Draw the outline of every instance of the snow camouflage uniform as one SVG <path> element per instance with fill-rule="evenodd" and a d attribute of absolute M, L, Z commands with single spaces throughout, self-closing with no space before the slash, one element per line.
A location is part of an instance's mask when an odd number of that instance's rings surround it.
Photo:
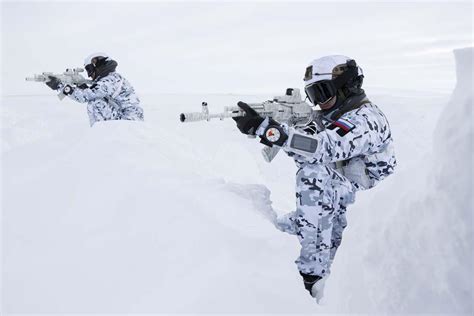
<path fill-rule="evenodd" d="M 89 88 L 84 89 L 76 88 L 69 96 L 74 100 L 81 103 L 88 103 L 87 109 L 91 126 L 96 122 L 110 120 L 131 120 L 144 121 L 143 109 L 140 106 L 140 101 L 133 88 L 129 82 L 118 73 L 114 72 L 110 72 L 109 74 L 94 81 L 93 85 Z"/>
<path fill-rule="evenodd" d="M 290 139 L 294 133 L 314 139 L 318 143 L 316 152 L 303 154 L 292 148 L 286 143 L 283 148 L 295 161 L 298 167 L 296 179 L 296 210 L 279 219 L 279 227 L 288 233 L 297 235 L 302 248 L 296 263 L 300 272 L 323 277 L 328 274 L 337 249 L 341 243 L 343 231 L 347 224 L 345 214 L 347 205 L 353 203 L 356 191 L 370 188 L 392 172 L 396 164 L 389 125 L 383 113 L 363 95 L 359 107 L 345 113 L 335 119 L 333 113 L 318 117 L 308 128 L 289 128 L 288 132 Z"/>

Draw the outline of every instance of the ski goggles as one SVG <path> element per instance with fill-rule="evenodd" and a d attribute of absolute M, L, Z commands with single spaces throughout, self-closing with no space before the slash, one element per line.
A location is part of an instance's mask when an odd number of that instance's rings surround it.
<path fill-rule="evenodd" d="M 316 73 L 313 75 L 331 75 L 333 79 L 329 79 L 317 81 L 305 87 L 305 91 L 310 101 L 314 104 L 324 104 L 337 94 L 337 90 L 341 88 L 350 80 L 358 76 L 358 68 L 356 63 L 354 60 L 350 60 L 344 65 L 340 65 L 334 69 L 332 73 Z M 306 71 L 304 80 L 307 81 L 313 78 L 312 69 L 311 65 Z"/>
<path fill-rule="evenodd" d="M 336 95 L 337 89 L 333 81 L 334 80 L 321 80 L 323 81 L 318 81 L 304 88 L 307 96 L 311 103 L 316 104 L 323 104 L 327 102 Z"/>

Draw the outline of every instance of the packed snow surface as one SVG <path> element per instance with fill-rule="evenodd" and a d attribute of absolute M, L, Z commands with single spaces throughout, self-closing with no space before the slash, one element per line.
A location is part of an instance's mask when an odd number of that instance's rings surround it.
<path fill-rule="evenodd" d="M 260 156 L 261 145 L 239 133 L 232 120 L 183 124 L 178 121 L 179 112 L 200 111 L 200 101 L 207 101 L 212 112 L 221 111 L 223 106 L 233 105 L 239 100 L 253 102 L 266 100 L 272 95 L 141 95 L 146 117 L 145 123 L 120 121 L 98 123 L 90 129 L 84 106 L 68 100 L 60 102 L 54 95 L 2 97 L 2 162 L 3 312 L 15 313 L 94 312 L 98 313 L 213 312 L 264 313 L 368 312 L 381 313 L 427 312 L 472 313 L 472 164 L 472 67 L 472 49 L 457 50 L 458 83 L 453 95 L 402 90 L 367 90 L 369 98 L 385 112 L 391 124 L 399 165 L 396 173 L 373 189 L 358 194 L 356 201 L 348 210 L 348 225 L 326 286 L 326 304 L 319 307 L 305 290 L 294 261 L 300 251 L 296 238 L 276 230 L 272 223 L 276 215 L 294 210 L 294 175 L 296 168 L 291 159 L 281 153 L 270 165 Z"/>

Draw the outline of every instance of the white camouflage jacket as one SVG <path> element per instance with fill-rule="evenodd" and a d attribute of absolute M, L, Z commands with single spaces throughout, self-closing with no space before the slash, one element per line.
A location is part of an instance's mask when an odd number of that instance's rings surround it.
<path fill-rule="evenodd" d="M 128 81 L 117 72 L 112 72 L 94 82 L 90 87 L 83 89 L 78 87 L 73 90 L 69 97 L 74 100 L 81 103 L 88 103 L 88 113 L 91 126 L 97 121 L 112 120 L 143 120 L 143 110 L 140 105 L 140 101 L 134 89 Z M 58 88 L 63 90 L 63 85 Z"/>
<path fill-rule="evenodd" d="M 128 81 L 117 72 L 113 72 L 108 75 L 98 80 L 88 89 L 75 89 L 71 95 L 71 98 L 78 102 L 84 103 L 100 99 L 108 98 L 112 99 L 123 108 L 133 106 L 139 106 L 140 102 L 133 88 Z"/>
<path fill-rule="evenodd" d="M 289 137 L 283 148 L 295 161 L 300 168 L 306 164 L 322 164 L 335 167 L 344 175 L 359 189 L 365 189 L 370 188 L 393 172 L 396 165 L 396 161 L 389 123 L 384 115 L 376 105 L 368 102 L 353 110 L 345 113 L 335 121 L 322 117 L 321 122 L 315 122 L 312 128 L 295 128 L 291 127 L 288 129 Z"/>

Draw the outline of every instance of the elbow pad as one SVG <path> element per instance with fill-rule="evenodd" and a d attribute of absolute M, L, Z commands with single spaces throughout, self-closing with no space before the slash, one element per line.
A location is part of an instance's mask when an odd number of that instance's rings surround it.
<path fill-rule="evenodd" d="M 316 152 L 318 145 L 318 141 L 314 138 L 302 133 L 296 131 L 292 129 L 289 134 L 289 138 L 286 144 L 286 150 L 305 157 L 313 157 Z"/>

